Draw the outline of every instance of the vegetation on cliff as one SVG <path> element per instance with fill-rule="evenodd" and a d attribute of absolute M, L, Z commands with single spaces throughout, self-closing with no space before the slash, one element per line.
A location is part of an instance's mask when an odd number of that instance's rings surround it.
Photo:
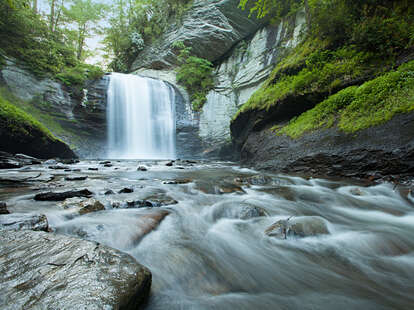
<path fill-rule="evenodd" d="M 390 72 L 365 83 L 360 86 L 351 86 L 340 91 L 319 104 L 314 108 L 291 120 L 289 124 L 281 128 L 274 127 L 275 132 L 289 135 L 293 138 L 296 138 L 307 132 L 320 128 L 333 126 L 335 123 L 342 130 L 346 132 L 352 132 L 372 126 L 380 124 L 391 119 L 395 114 L 400 113 L 409 112 L 414 110 L 414 60 L 399 67 L 396 71 Z"/>
<path fill-rule="evenodd" d="M 58 156 L 62 158 L 68 158 L 77 156 L 70 150 L 68 146 L 58 139 L 42 124 L 29 114 L 25 112 L 11 103 L 1 93 L 0 98 L 0 149 L 13 153 L 23 153 L 40 158 L 48 158 Z"/>
<path fill-rule="evenodd" d="M 198 111 L 202 108 L 207 99 L 206 97 L 208 93 L 214 86 L 213 74 L 213 67 L 212 63 L 205 59 L 197 57 L 191 55 L 191 47 L 186 47 L 183 42 L 179 41 L 174 43 L 174 48 L 179 50 L 178 60 L 180 64 L 177 70 L 177 82 L 184 86 L 189 94 L 193 109 L 193 110 Z"/>
<path fill-rule="evenodd" d="M 282 1 L 261 0 L 253 2 L 252 13 L 261 17 L 267 13 L 279 18 L 297 11 L 299 5 L 305 5 L 309 17 L 308 32 L 302 42 L 276 66 L 268 80 L 264 84 L 241 108 L 235 116 L 253 110 L 268 110 L 290 98 L 300 97 L 309 100 L 322 97 L 327 99 L 313 110 L 294 121 L 285 129 L 277 131 L 295 137 L 308 130 L 319 128 L 321 122 L 326 125 L 332 125 L 337 118 L 331 112 L 346 108 L 340 114 L 338 126 L 347 131 L 352 131 L 365 128 L 387 120 L 397 112 L 411 111 L 414 103 L 406 96 L 412 86 L 409 78 L 411 65 L 388 74 L 384 72 L 395 70 L 399 62 L 412 58 L 414 46 L 414 7 L 406 0 L 393 1 L 377 0 L 356 1 L 352 0 L 328 0 Z M 391 99 L 396 94 L 390 95 L 393 87 L 385 87 L 384 83 L 390 83 L 402 91 L 397 98 Z M 333 96 L 336 92 L 353 85 L 360 85 L 368 80 L 373 80 L 360 87 L 349 88 Z M 250 1 L 241 1 L 242 7 Z M 354 98 L 351 94 L 357 94 L 358 98 Z M 409 79 L 403 83 L 401 79 Z"/>

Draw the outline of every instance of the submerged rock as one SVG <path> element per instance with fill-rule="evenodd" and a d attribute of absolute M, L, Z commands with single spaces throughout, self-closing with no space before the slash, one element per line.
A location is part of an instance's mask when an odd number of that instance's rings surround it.
<path fill-rule="evenodd" d="M 50 169 L 57 170 L 66 170 L 71 169 L 67 166 L 61 165 L 62 164 L 59 164 L 51 166 L 47 167 Z"/>
<path fill-rule="evenodd" d="M 149 295 L 151 283 L 151 274 L 149 270 L 138 263 L 129 255 L 97 243 L 50 233 L 27 231 L 22 232 L 6 231 L 1 231 L 0 238 L 0 254 L 2 261 L 0 268 L 0 277 L 1 289 L 0 308 L 5 309 L 118 309 L 138 309 Z"/>
<path fill-rule="evenodd" d="M 45 215 L 38 215 L 28 214 L 14 213 L 12 214 L 8 214 L 0 215 L 0 228 L 8 230 L 27 230 L 44 231 L 48 231 L 48 223 L 47 219 Z"/>
<path fill-rule="evenodd" d="M 111 190 L 106 190 L 104 193 L 104 195 L 111 195 L 115 194 L 115 192 Z"/>
<path fill-rule="evenodd" d="M 87 179 L 89 177 L 87 176 L 68 176 L 70 177 L 65 177 L 65 180 L 68 181 L 83 181 Z"/>
<path fill-rule="evenodd" d="M 123 194 L 121 193 L 130 193 L 134 192 L 134 189 L 132 188 L 124 188 L 122 189 L 117 193 Z"/>
<path fill-rule="evenodd" d="M 7 210 L 7 204 L 3 202 L 0 202 L 0 214 L 7 214 L 11 213 Z"/>
<path fill-rule="evenodd" d="M 316 216 L 307 216 L 303 217 L 295 218 L 293 219 L 289 218 L 285 220 L 280 220 L 275 223 L 269 227 L 265 230 L 265 234 L 272 237 L 276 237 L 281 239 L 285 239 L 289 237 L 306 237 L 326 234 L 330 234 L 329 233 L 326 222 L 322 217 Z"/>
<path fill-rule="evenodd" d="M 62 201 L 69 198 L 78 197 L 89 197 L 93 195 L 94 194 L 87 189 L 82 189 L 84 190 L 76 191 L 56 192 L 51 192 L 41 193 L 34 196 L 34 200 L 41 201 Z"/>
<path fill-rule="evenodd" d="M 264 209 L 260 207 L 245 205 L 240 211 L 239 218 L 244 220 L 253 218 L 258 217 L 270 216 L 269 215 L 269 213 Z"/>
<path fill-rule="evenodd" d="M 163 184 L 184 184 L 191 183 L 193 180 L 185 178 L 186 179 L 179 179 L 169 180 L 163 181 Z"/>
<path fill-rule="evenodd" d="M 147 171 L 148 170 L 146 166 L 139 166 L 137 169 L 137 171 Z"/>

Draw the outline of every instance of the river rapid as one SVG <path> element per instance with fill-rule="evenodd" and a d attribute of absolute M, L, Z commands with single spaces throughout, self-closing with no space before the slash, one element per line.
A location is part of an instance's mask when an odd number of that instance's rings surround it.
<path fill-rule="evenodd" d="M 145 309 L 376 309 L 414 309 L 414 199 L 407 188 L 388 183 L 375 184 L 346 180 L 329 180 L 260 172 L 222 162 L 178 162 L 166 167 L 166 161 L 111 161 L 107 168 L 97 161 L 83 161 L 70 167 L 73 171 L 51 170 L 45 165 L 32 166 L 27 172 L 37 172 L 54 177 L 49 182 L 15 185 L 0 185 L 0 200 L 6 201 L 11 212 L 33 212 L 46 214 L 52 231 L 96 241 L 128 253 L 151 270 L 153 277 L 151 296 Z M 94 198 L 105 206 L 105 210 L 77 216 L 70 209 L 64 209 L 62 203 L 33 201 L 34 194 L 51 190 L 80 189 L 86 188 L 94 193 Z M 282 238 L 268 236 L 264 231 L 274 223 L 291 217 L 299 219 L 312 216 L 322 217 L 329 234 Z M 156 199 L 166 206 L 148 208 L 134 208 L 134 201 Z M 89 176 L 85 181 L 65 182 L 64 176 Z M 124 188 L 133 189 L 132 193 L 118 193 Z M 261 210 L 269 216 L 258 216 L 256 210 Z M 144 165 L 148 171 L 137 171 L 137 167 Z M 91 172 L 90 167 L 99 169 Z M 108 195 L 109 189 L 115 193 Z"/>

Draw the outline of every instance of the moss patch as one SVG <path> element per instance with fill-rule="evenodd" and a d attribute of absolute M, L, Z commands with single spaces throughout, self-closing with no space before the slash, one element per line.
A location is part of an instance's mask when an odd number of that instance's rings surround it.
<path fill-rule="evenodd" d="M 349 87 L 331 96 L 327 99 L 319 104 L 314 108 L 304 113 L 297 118 L 291 120 L 289 124 L 283 127 L 274 127 L 273 130 L 279 134 L 286 134 L 293 138 L 297 138 L 307 132 L 321 128 L 327 127 L 331 127 L 335 124 L 342 130 L 350 133 L 373 126 L 381 124 L 391 119 L 395 114 L 409 112 L 414 110 L 414 60 L 401 66 L 395 71 L 387 73 L 368 82 L 358 87 L 357 86 Z"/>

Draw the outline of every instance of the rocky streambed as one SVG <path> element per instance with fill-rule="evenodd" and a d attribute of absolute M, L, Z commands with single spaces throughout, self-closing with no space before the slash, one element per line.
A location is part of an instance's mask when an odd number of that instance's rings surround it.
<path fill-rule="evenodd" d="M 414 303 L 412 274 L 414 270 L 414 200 L 409 186 L 348 180 L 319 179 L 259 172 L 222 162 L 176 161 L 91 161 L 41 162 L 24 158 L 25 162 L 8 160 L 9 168 L 0 170 L 0 263 L 0 307 L 6 309 L 46 308 L 51 309 L 135 309 L 140 306 L 146 309 L 408 309 Z"/>

